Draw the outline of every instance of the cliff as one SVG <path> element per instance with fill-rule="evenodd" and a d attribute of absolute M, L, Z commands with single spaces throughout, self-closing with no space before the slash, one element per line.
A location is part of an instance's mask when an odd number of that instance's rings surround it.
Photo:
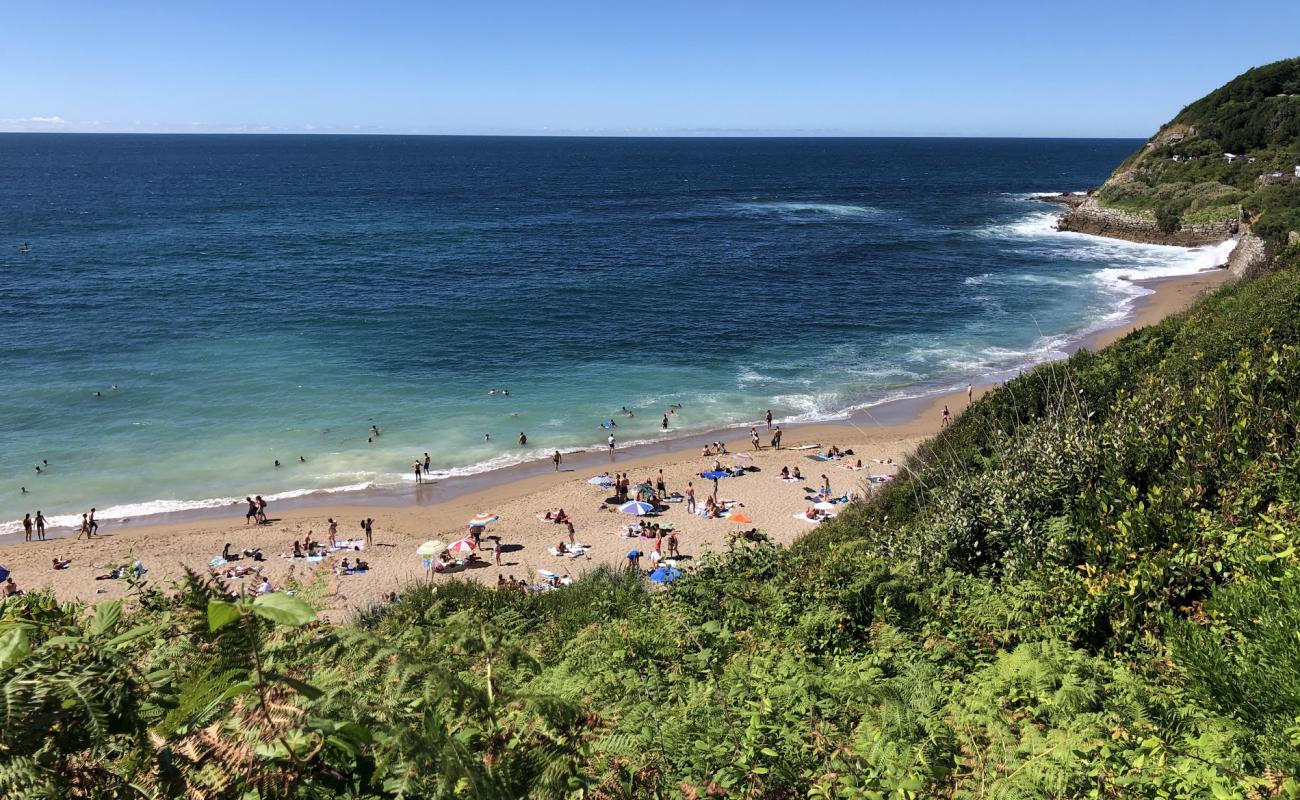
<path fill-rule="evenodd" d="M 1184 108 L 1114 171 L 1104 184 L 1083 199 L 1045 198 L 1069 205 L 1057 226 L 1061 229 L 1148 243 L 1199 245 L 1253 233 L 1233 262 L 1252 265 L 1249 272 L 1259 271 L 1267 252 L 1286 246 L 1290 233 L 1300 228 L 1300 59 L 1290 59 L 1252 69 Z"/>

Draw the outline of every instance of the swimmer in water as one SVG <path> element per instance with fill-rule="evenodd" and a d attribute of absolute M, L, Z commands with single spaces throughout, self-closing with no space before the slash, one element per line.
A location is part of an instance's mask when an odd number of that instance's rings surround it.
<path fill-rule="evenodd" d="M 275 468 L 279 468 L 282 464 L 277 460 L 275 460 L 274 463 Z"/>
<path fill-rule="evenodd" d="M 300 455 L 298 459 L 299 463 L 306 463 L 306 460 L 304 456 Z"/>
<path fill-rule="evenodd" d="M 490 441 L 490 433 L 485 433 L 484 436 L 484 441 L 486 442 Z"/>
<path fill-rule="evenodd" d="M 102 397 L 102 393 L 100 391 L 96 391 L 94 394 L 95 397 Z"/>

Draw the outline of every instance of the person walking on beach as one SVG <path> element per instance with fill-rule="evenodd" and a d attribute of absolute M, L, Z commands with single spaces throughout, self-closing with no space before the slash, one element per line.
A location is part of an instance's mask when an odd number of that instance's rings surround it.
<path fill-rule="evenodd" d="M 518 441 L 520 446 L 526 446 L 527 442 L 527 438 L 525 434 L 521 430 Z"/>
<path fill-rule="evenodd" d="M 607 438 L 607 444 L 609 453 L 612 459 L 614 455 L 616 446 L 616 440 L 614 435 L 610 434 Z"/>
<path fill-rule="evenodd" d="M 693 482 L 688 481 L 688 483 L 685 494 L 686 498 L 686 509 L 689 514 L 694 514 L 696 511 L 696 503 L 695 492 L 693 486 Z"/>
<path fill-rule="evenodd" d="M 246 497 L 246 501 L 248 505 L 246 512 L 246 518 L 245 525 L 249 524 L 250 521 L 256 524 L 257 522 L 257 506 L 251 497 Z"/>
<path fill-rule="evenodd" d="M 772 423 L 773 417 L 770 409 L 766 411 L 765 418 L 767 429 L 770 431 L 772 428 Z"/>
<path fill-rule="evenodd" d="M 36 513 L 35 522 L 37 537 L 39 541 L 45 541 L 45 534 L 46 520 L 43 514 L 39 509 Z"/>
<path fill-rule="evenodd" d="M 83 535 L 88 539 L 91 539 L 89 524 L 87 520 L 88 515 L 83 512 L 83 517 L 78 534 L 75 538 L 76 540 L 80 540 Z"/>
<path fill-rule="evenodd" d="M 562 456 L 560 451 L 556 450 L 553 455 L 552 459 L 555 471 L 559 471 L 562 460 Z"/>
<path fill-rule="evenodd" d="M 34 523 L 30 513 L 27 513 L 23 520 L 23 524 L 25 535 L 25 541 L 28 542 L 32 541 L 32 536 Z"/>
<path fill-rule="evenodd" d="M 88 520 L 89 524 L 89 530 L 92 535 L 97 535 L 98 525 L 97 521 L 95 519 L 96 510 L 93 506 L 89 512 Z"/>
<path fill-rule="evenodd" d="M 258 525 L 267 523 L 266 511 L 268 503 L 259 495 L 255 497 L 256 505 L 256 515 L 255 519 Z"/>
<path fill-rule="evenodd" d="M 942 412 L 941 424 L 941 428 L 945 428 L 951 423 L 951 414 L 947 405 L 944 405 Z"/>
<path fill-rule="evenodd" d="M 752 446 L 755 451 L 761 449 L 760 438 L 755 428 L 751 428 L 750 437 Z"/>

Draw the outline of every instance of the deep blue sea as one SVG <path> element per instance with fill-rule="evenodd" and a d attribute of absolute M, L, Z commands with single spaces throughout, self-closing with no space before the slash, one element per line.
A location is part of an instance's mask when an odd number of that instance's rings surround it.
<path fill-rule="evenodd" d="M 0 524 L 40 509 L 55 520 L 97 506 L 104 519 L 219 504 L 255 492 L 273 498 L 411 481 L 410 463 L 428 451 L 438 475 L 476 471 L 563 449 L 602 445 L 601 421 L 614 417 L 624 443 L 745 422 L 768 408 L 784 419 L 833 419 L 853 407 L 937 390 L 1058 356 L 1082 335 L 1121 318 L 1141 292 L 1131 279 L 1192 272 L 1213 262 L 1213 253 L 1123 243 L 1051 230 L 1054 208 L 1029 198 L 1032 193 L 1082 189 L 1099 183 L 1139 140 L 813 139 L 649 139 L 260 136 L 104 136 L 0 134 Z M 658 430 L 662 411 L 681 402 L 669 435 Z"/>

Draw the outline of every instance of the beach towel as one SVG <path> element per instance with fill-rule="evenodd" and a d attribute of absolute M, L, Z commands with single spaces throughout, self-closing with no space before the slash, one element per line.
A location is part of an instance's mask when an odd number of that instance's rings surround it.
<path fill-rule="evenodd" d="M 215 567 L 223 566 L 228 563 L 223 557 L 217 556 L 210 560 L 209 565 Z"/>
<path fill-rule="evenodd" d="M 819 462 L 824 462 L 832 460 L 832 459 L 819 453 L 818 454 L 808 455 L 804 457 L 808 459 Z"/>

